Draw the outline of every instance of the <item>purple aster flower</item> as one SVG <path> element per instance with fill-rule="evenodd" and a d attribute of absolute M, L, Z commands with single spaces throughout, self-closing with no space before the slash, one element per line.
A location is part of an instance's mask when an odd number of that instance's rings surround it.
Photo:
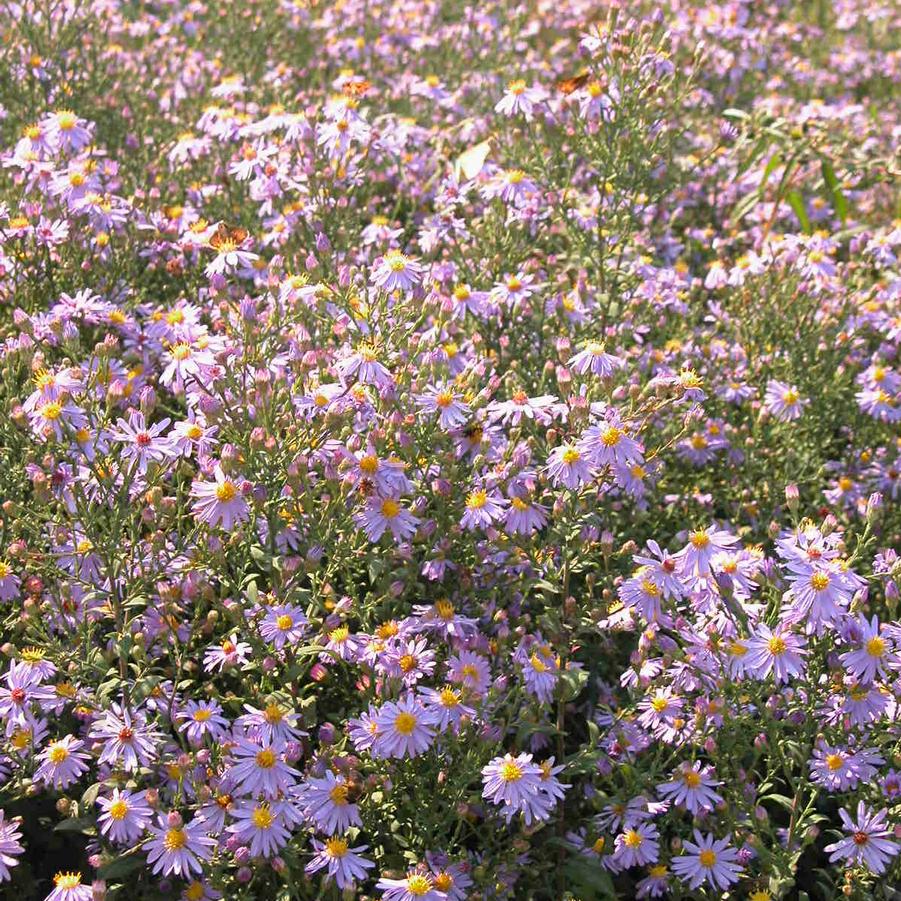
<path fill-rule="evenodd" d="M 68 735 L 49 744 L 39 756 L 40 765 L 35 773 L 35 779 L 60 789 L 66 788 L 78 780 L 88 768 L 85 762 L 90 756 L 81 750 L 84 746 L 84 742 Z"/>
<path fill-rule="evenodd" d="M 528 813 L 530 819 L 546 819 L 546 812 L 539 791 L 543 773 L 542 768 L 533 762 L 532 754 L 523 753 L 515 757 L 509 754 L 494 758 L 482 769 L 483 785 L 482 796 L 497 805 L 503 807 L 503 813 L 509 821 L 516 812 Z"/>
<path fill-rule="evenodd" d="M 210 645 L 205 651 L 203 663 L 206 670 L 213 673 L 216 669 L 223 670 L 231 666 L 239 666 L 248 662 L 252 648 L 248 643 L 238 640 L 237 634 L 233 634 L 219 644 Z"/>
<path fill-rule="evenodd" d="M 691 813 L 695 815 L 710 811 L 724 799 L 712 789 L 722 783 L 712 778 L 713 771 L 712 767 L 703 767 L 700 761 L 692 763 L 685 762 L 673 771 L 671 781 L 657 786 L 658 795 L 685 808 Z"/>
<path fill-rule="evenodd" d="M 229 727 L 229 722 L 222 714 L 222 708 L 216 701 L 204 701 L 198 702 L 188 701 L 183 708 L 175 715 L 175 719 L 180 721 L 179 731 L 184 732 L 190 743 L 195 746 L 199 746 L 207 735 L 215 741 L 221 739 L 226 733 Z"/>
<path fill-rule="evenodd" d="M 510 506 L 505 517 L 504 528 L 509 535 L 529 535 L 543 528 L 547 522 L 547 508 L 532 501 L 530 497 L 515 494 L 510 497 Z"/>
<path fill-rule="evenodd" d="M 655 863 L 659 856 L 659 839 L 657 827 L 653 824 L 647 823 L 641 823 L 629 828 L 617 835 L 614 844 L 614 851 L 610 863 L 615 865 L 618 869 L 626 869 L 636 866 L 643 866 Z"/>
<path fill-rule="evenodd" d="M 128 772 L 133 772 L 142 767 L 146 767 L 155 761 L 158 755 L 157 746 L 160 734 L 147 725 L 146 715 L 139 711 L 131 711 L 115 703 L 111 710 L 104 712 L 103 716 L 93 724 L 90 734 L 91 738 L 103 742 L 103 749 L 97 761 L 102 764 L 107 763 L 115 767 L 122 767 Z"/>
<path fill-rule="evenodd" d="M 343 834 L 350 826 L 358 826 L 362 824 L 358 805 L 349 801 L 350 786 L 343 775 L 336 775 L 328 769 L 323 778 L 311 778 L 301 786 L 301 800 L 304 806 L 304 815 L 321 831 L 327 834 Z"/>
<path fill-rule="evenodd" d="M 688 544 L 674 556 L 679 560 L 679 575 L 690 584 L 695 584 L 698 580 L 707 576 L 710 572 L 712 559 L 719 553 L 727 550 L 739 541 L 738 537 L 717 529 L 714 525 L 704 529 L 699 529 L 690 533 Z"/>
<path fill-rule="evenodd" d="M 301 608 L 290 605 L 278 605 L 267 610 L 266 614 L 260 626 L 260 633 L 263 640 L 271 644 L 277 649 L 283 648 L 286 644 L 292 646 L 299 643 L 308 630 L 309 622 L 305 614 Z"/>
<path fill-rule="evenodd" d="M 878 767 L 886 762 L 877 752 L 867 749 L 862 749 L 855 752 L 850 750 L 832 746 L 822 740 L 814 750 L 809 765 L 813 782 L 834 792 L 842 792 L 856 788 L 859 783 L 872 781 L 878 773 Z"/>
<path fill-rule="evenodd" d="M 354 521 L 363 530 L 370 541 L 377 542 L 386 531 L 390 531 L 396 542 L 406 541 L 415 534 L 420 520 L 408 510 L 402 507 L 399 501 L 391 497 L 381 498 L 373 495 L 369 500 L 365 509 L 354 515 Z"/>
<path fill-rule="evenodd" d="M 264 801 L 243 801 L 234 806 L 231 812 L 236 821 L 227 827 L 227 831 L 232 834 L 241 842 L 249 845 L 251 855 L 270 858 L 286 845 L 290 837 L 290 831 L 286 828 L 280 812 L 281 804 Z"/>
<path fill-rule="evenodd" d="M 202 870 L 202 861 L 209 861 L 218 842 L 206 834 L 209 825 L 205 820 L 197 818 L 185 825 L 177 813 L 164 814 L 160 812 L 157 824 L 150 827 L 152 837 L 145 846 L 148 858 L 148 863 L 152 865 L 152 873 L 165 876 L 174 875 L 186 878 L 193 874 L 200 874 Z"/>
<path fill-rule="evenodd" d="M 98 797 L 97 802 L 102 811 L 98 818 L 101 833 L 113 842 L 129 844 L 138 840 L 152 820 L 153 812 L 147 803 L 143 791 L 134 793 L 116 788 L 110 798 Z"/>
<path fill-rule="evenodd" d="M 411 692 L 396 702 L 388 702 L 381 707 L 375 720 L 378 731 L 370 753 L 375 757 L 416 757 L 430 748 L 435 734 L 433 716 Z"/>
<path fill-rule="evenodd" d="M 574 444 L 563 444 L 553 449 L 549 454 L 547 466 L 547 471 L 553 485 L 558 487 L 562 485 L 571 490 L 575 490 L 593 479 L 593 473 L 589 462 L 585 455 Z"/>
<path fill-rule="evenodd" d="M 382 892 L 382 901 L 447 901 L 446 894 L 436 888 L 434 879 L 431 873 L 416 869 L 402 879 L 381 878 L 375 887 Z"/>
<path fill-rule="evenodd" d="M 592 341 L 587 343 L 583 349 L 570 358 L 567 364 L 572 371 L 581 374 L 588 372 L 605 379 L 611 377 L 624 366 L 623 360 L 619 357 L 608 353 L 603 342 Z"/>
<path fill-rule="evenodd" d="M 372 270 L 371 279 L 375 286 L 389 292 L 397 290 L 408 292 L 417 286 L 422 280 L 423 271 L 419 262 L 396 250 L 390 250 L 380 259 Z"/>
<path fill-rule="evenodd" d="M 730 846 L 728 838 L 716 840 L 711 834 L 702 835 L 698 830 L 694 830 L 694 842 L 684 841 L 685 854 L 672 860 L 673 871 L 679 878 L 688 883 L 689 888 L 696 889 L 706 882 L 714 889 L 727 890 L 730 884 L 737 882 L 743 867 L 738 862 L 739 852 Z"/>
<path fill-rule="evenodd" d="M 441 733 L 449 729 L 458 733 L 464 718 L 474 719 L 477 711 L 463 703 L 462 692 L 447 685 L 440 689 L 424 688 L 420 689 L 419 695 L 425 707 L 432 715 L 435 726 Z"/>
<path fill-rule="evenodd" d="M 16 819 L 9 820 L 5 819 L 5 811 L 0 810 L 0 882 L 11 880 L 10 868 L 16 866 L 20 862 L 15 858 L 24 853 L 25 849 L 21 843 L 20 820 Z"/>
<path fill-rule="evenodd" d="M 132 409 L 129 413 L 129 420 L 119 419 L 116 427 L 109 431 L 109 437 L 123 444 L 121 455 L 124 460 L 134 461 L 139 473 L 144 474 L 151 462 L 161 463 L 165 460 L 179 456 L 179 450 L 170 438 L 163 437 L 161 433 L 167 428 L 170 422 L 169 417 L 160 422 L 148 427 L 143 412 Z"/>
<path fill-rule="evenodd" d="M 798 388 L 776 380 L 770 380 L 767 386 L 764 399 L 764 406 L 778 421 L 790 421 L 798 419 L 801 415 L 805 406 L 809 404 L 809 400 L 801 398 Z"/>
<path fill-rule="evenodd" d="M 874 814 L 868 810 L 864 802 L 859 800 L 855 822 L 844 808 L 839 812 L 845 831 L 849 834 L 846 838 L 826 846 L 824 850 L 830 854 L 829 862 L 844 861 L 867 867 L 871 872 L 878 875 L 884 872 L 891 859 L 901 851 L 901 846 L 894 840 L 894 830 L 889 827 L 887 822 L 888 812 L 884 809 Z"/>
<path fill-rule="evenodd" d="M 839 658 L 846 670 L 856 678 L 868 684 L 873 682 L 877 676 L 884 677 L 888 676 L 890 668 L 896 668 L 899 660 L 894 648 L 894 643 L 889 635 L 881 631 L 878 618 L 874 615 L 868 623 L 865 616 L 861 615 L 857 619 L 858 646 L 855 650 L 844 653 Z"/>
<path fill-rule="evenodd" d="M 760 622 L 746 643 L 747 653 L 742 656 L 741 664 L 743 672 L 757 679 L 764 680 L 772 673 L 777 683 L 788 682 L 792 676 L 800 676 L 803 672 L 803 656 L 807 653 L 804 649 L 806 642 L 802 637 L 792 633 L 790 623 L 779 623 L 774 633 L 764 624 Z"/>
<path fill-rule="evenodd" d="M 268 798 L 275 798 L 282 794 L 286 794 L 296 781 L 294 770 L 284 760 L 285 743 L 279 742 L 259 744 L 243 737 L 238 737 L 230 750 L 232 761 L 228 769 L 228 776 L 234 783 L 241 793 L 254 796 L 262 795 Z"/>
<path fill-rule="evenodd" d="M 368 846 L 362 845 L 351 848 L 345 839 L 336 836 L 329 839 L 324 843 L 314 838 L 313 843 L 316 853 L 305 868 L 305 872 L 310 875 L 325 868 L 327 881 L 333 878 L 340 890 L 352 888 L 355 882 L 366 878 L 367 870 L 373 868 L 375 864 L 361 856 L 359 852 L 367 851 Z"/>
<path fill-rule="evenodd" d="M 65 872 L 58 872 L 53 879 L 54 887 L 46 897 L 44 901 L 92 901 L 93 897 L 91 886 L 82 884 L 81 873 Z"/>
<path fill-rule="evenodd" d="M 504 509 L 509 502 L 496 491 L 489 491 L 485 489 L 476 489 L 469 493 L 466 500 L 465 511 L 459 524 L 465 529 L 474 530 L 479 528 L 486 529 L 503 516 Z"/>
<path fill-rule="evenodd" d="M 214 481 L 195 480 L 191 485 L 191 495 L 196 499 L 191 509 L 198 519 L 215 527 L 220 526 L 227 531 L 233 530 L 235 526 L 249 519 L 249 508 L 243 496 L 241 482 L 228 479 L 218 464 L 214 471 Z"/>
<path fill-rule="evenodd" d="M 452 389 L 445 387 L 441 388 L 435 387 L 425 394 L 417 396 L 416 401 L 419 407 L 428 413 L 437 413 L 440 426 L 447 431 L 463 425 L 468 419 L 471 413 L 471 408 L 459 398 Z"/>

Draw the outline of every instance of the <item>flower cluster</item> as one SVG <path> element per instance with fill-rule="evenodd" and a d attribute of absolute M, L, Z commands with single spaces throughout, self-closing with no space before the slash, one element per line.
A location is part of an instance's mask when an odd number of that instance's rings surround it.
<path fill-rule="evenodd" d="M 503 3 L 265 0 L 231 3 L 22 0 L 3 36 L 0 97 L 0 892 L 54 901 L 375 898 L 397 901 L 500 899 L 869 897 L 901 879 L 901 438 L 901 237 L 895 197 L 900 8 L 889 3 L 789 4 Z"/>

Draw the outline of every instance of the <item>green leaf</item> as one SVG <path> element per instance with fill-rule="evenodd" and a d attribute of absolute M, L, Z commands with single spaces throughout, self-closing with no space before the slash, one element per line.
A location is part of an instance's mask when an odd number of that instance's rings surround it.
<path fill-rule="evenodd" d="M 109 881 L 120 879 L 129 875 L 142 867 L 145 863 L 140 856 L 132 855 L 117 858 L 102 866 L 99 871 L 99 874 L 102 879 Z"/>
<path fill-rule="evenodd" d="M 785 199 L 795 214 L 805 234 L 811 234 L 811 226 L 809 218 L 807 214 L 803 198 L 797 190 L 792 190 L 787 194 Z"/>
<path fill-rule="evenodd" d="M 824 158 L 821 161 L 821 168 L 823 179 L 833 206 L 843 225 L 847 222 L 848 206 L 847 200 L 841 188 L 841 184 L 830 161 Z"/>
<path fill-rule="evenodd" d="M 55 832 L 75 832 L 85 834 L 96 834 L 95 821 L 93 817 L 80 817 L 76 818 L 68 818 L 56 824 L 54 828 Z"/>

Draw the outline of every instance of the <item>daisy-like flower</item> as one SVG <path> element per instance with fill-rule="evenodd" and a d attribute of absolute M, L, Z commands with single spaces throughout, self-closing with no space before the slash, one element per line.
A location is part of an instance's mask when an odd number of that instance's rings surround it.
<path fill-rule="evenodd" d="M 390 250 L 381 259 L 372 270 L 371 279 L 375 286 L 389 292 L 397 290 L 408 292 L 413 290 L 422 280 L 423 271 L 419 262 L 396 250 Z"/>
<path fill-rule="evenodd" d="M 416 757 L 430 748 L 435 736 L 433 716 L 411 692 L 396 702 L 389 702 L 381 707 L 375 720 L 377 734 L 371 750 L 372 756 L 393 758 Z"/>
<path fill-rule="evenodd" d="M 464 718 L 474 719 L 476 713 L 474 709 L 464 704 L 462 698 L 462 691 L 447 685 L 440 690 L 429 688 L 420 689 L 420 696 L 425 706 L 433 716 L 436 728 L 442 732 L 448 730 L 458 731 Z"/>
<path fill-rule="evenodd" d="M 899 662 L 892 639 L 887 633 L 882 632 L 879 622 L 875 616 L 868 622 L 864 616 L 860 615 L 857 622 L 859 635 L 856 649 L 842 654 L 839 658 L 846 670 L 859 680 L 868 684 L 873 682 L 878 676 L 884 678 L 889 674 L 890 668 L 896 668 Z"/>
<path fill-rule="evenodd" d="M 725 891 L 732 884 L 738 881 L 743 868 L 738 861 L 738 851 L 730 846 L 728 839 L 715 840 L 712 834 L 702 835 L 697 828 L 694 832 L 694 841 L 685 841 L 683 846 L 685 853 L 671 862 L 674 873 L 692 889 L 696 889 L 706 882 L 711 888 Z"/>
<path fill-rule="evenodd" d="M 205 267 L 205 275 L 209 278 L 215 275 L 224 275 L 237 270 L 251 268 L 255 261 L 259 260 L 259 255 L 242 248 L 237 240 L 229 236 L 221 237 L 218 233 L 214 233 L 208 245 L 216 251 L 216 257 Z"/>
<path fill-rule="evenodd" d="M 231 666 L 239 666 L 248 662 L 252 649 L 250 644 L 239 640 L 235 633 L 218 644 L 210 645 L 205 652 L 203 661 L 205 669 L 211 672 L 217 669 L 224 670 Z"/>
<path fill-rule="evenodd" d="M 316 853 L 310 862 L 305 866 L 305 872 L 309 875 L 326 868 L 326 880 L 333 879 L 341 891 L 353 887 L 356 881 L 366 878 L 367 870 L 373 868 L 376 864 L 360 856 L 360 852 L 368 850 L 368 845 L 362 845 L 351 848 L 346 840 L 337 835 L 323 842 L 313 838 L 313 845 Z"/>
<path fill-rule="evenodd" d="M 21 843 L 20 821 L 16 819 L 10 820 L 5 819 L 5 811 L 0 810 L 0 883 L 11 879 L 10 868 L 16 866 L 19 862 L 16 858 L 26 851 Z"/>
<path fill-rule="evenodd" d="M 581 374 L 588 372 L 605 379 L 611 377 L 624 366 L 624 361 L 619 357 L 607 352 L 604 342 L 591 341 L 586 344 L 583 349 L 570 358 L 567 364 L 572 371 Z"/>
<path fill-rule="evenodd" d="M 523 115 L 526 120 L 532 120 L 534 105 L 544 100 L 544 93 L 539 89 L 527 86 L 525 80 L 517 79 L 508 83 L 505 93 L 495 106 L 495 111 L 503 115 L 512 116 L 519 114 Z"/>
<path fill-rule="evenodd" d="M 886 762 L 877 752 L 867 749 L 852 751 L 846 748 L 834 747 L 823 741 L 814 750 L 810 762 L 811 778 L 813 782 L 835 792 L 842 792 L 855 789 L 861 782 L 865 783 L 874 779 L 878 772 L 878 767 Z"/>
<path fill-rule="evenodd" d="M 39 756 L 40 764 L 35 773 L 35 779 L 59 789 L 66 788 L 78 780 L 88 768 L 85 762 L 90 756 L 81 750 L 84 746 L 84 742 L 68 735 L 49 744 Z"/>
<path fill-rule="evenodd" d="M 103 742 L 103 748 L 97 762 L 123 768 L 128 772 L 133 772 L 142 767 L 148 766 L 157 759 L 158 751 L 158 733 L 147 725 L 146 715 L 139 711 L 131 711 L 114 703 L 111 710 L 105 712 L 103 716 L 93 724 L 90 734 L 92 738 Z"/>
<path fill-rule="evenodd" d="M 288 605 L 279 605 L 268 610 L 265 617 L 260 625 L 260 633 L 263 640 L 280 650 L 286 645 L 295 645 L 302 639 L 309 626 L 309 622 L 305 614 L 299 607 Z"/>
<path fill-rule="evenodd" d="M 510 506 L 507 511 L 504 524 L 507 533 L 513 535 L 529 535 L 543 528 L 547 522 L 547 508 L 542 505 L 532 501 L 530 497 L 515 494 L 510 497 Z"/>
<path fill-rule="evenodd" d="M 726 551 L 739 541 L 738 537 L 718 529 L 714 525 L 704 529 L 700 529 L 690 532 L 688 544 L 674 556 L 679 562 L 678 573 L 687 583 L 694 584 L 711 572 L 711 560 L 720 553 Z"/>
<path fill-rule="evenodd" d="M 268 798 L 275 798 L 282 794 L 286 794 L 296 781 L 294 770 L 284 761 L 284 744 L 280 742 L 259 744 L 242 737 L 237 737 L 231 749 L 232 761 L 227 772 L 229 777 L 242 793 L 255 796 L 262 795 Z"/>
<path fill-rule="evenodd" d="M 741 661 L 742 671 L 756 679 L 765 679 L 772 673 L 777 683 L 788 682 L 790 678 L 801 675 L 803 671 L 803 656 L 807 653 L 804 649 L 806 642 L 803 637 L 793 633 L 790 624 L 785 623 L 778 625 L 774 632 L 766 624 L 760 623 L 746 642 L 747 653 L 742 655 Z"/>
<path fill-rule="evenodd" d="M 122 458 L 134 462 L 139 473 L 146 473 L 148 466 L 151 462 L 161 463 L 165 460 L 179 456 L 179 450 L 171 439 L 162 435 L 172 420 L 168 418 L 148 427 L 143 413 L 138 410 L 131 410 L 128 420 L 119 419 L 116 427 L 109 431 L 109 437 L 122 444 L 121 453 Z"/>
<path fill-rule="evenodd" d="M 365 509 L 354 515 L 354 521 L 363 530 L 370 541 L 377 542 L 386 531 L 390 531 L 396 542 L 402 542 L 411 538 L 416 532 L 420 519 L 402 506 L 400 501 L 391 497 L 382 498 L 375 496 L 370 498 Z"/>
<path fill-rule="evenodd" d="M 83 884 L 80 873 L 68 872 L 58 872 L 53 879 L 54 887 L 46 897 L 44 901 L 92 901 L 93 893 L 90 885 Z"/>
<path fill-rule="evenodd" d="M 539 793 L 543 772 L 541 767 L 533 762 L 532 754 L 523 753 L 515 757 L 509 754 L 494 758 L 482 769 L 483 785 L 482 796 L 497 805 L 503 807 L 503 812 L 509 821 L 516 812 L 528 812 L 531 818 L 544 819 L 543 799 Z"/>
<path fill-rule="evenodd" d="M 235 805 L 231 812 L 236 821 L 227 827 L 227 831 L 235 835 L 238 840 L 245 844 L 249 844 L 251 856 L 272 857 L 287 844 L 291 834 L 284 823 L 279 804 L 271 804 L 267 801 L 245 801 Z"/>
<path fill-rule="evenodd" d="M 165 814 L 160 812 L 157 824 L 150 826 L 152 837 L 145 846 L 149 863 L 152 867 L 152 872 L 163 876 L 174 875 L 186 878 L 194 874 L 202 874 L 203 862 L 210 860 L 217 841 L 206 834 L 208 825 L 204 819 L 196 818 L 186 825 L 177 813 Z"/>
<path fill-rule="evenodd" d="M 450 430 L 463 425 L 469 418 L 471 411 L 470 406 L 461 400 L 452 388 L 444 387 L 436 387 L 424 394 L 417 397 L 416 401 L 419 407 L 428 413 L 437 413 L 439 422 L 443 429 Z"/>
<path fill-rule="evenodd" d="M 671 781 L 658 785 L 657 790 L 661 797 L 685 808 L 691 813 L 695 815 L 710 811 L 724 799 L 712 789 L 722 783 L 712 778 L 713 771 L 712 767 L 703 767 L 700 761 L 692 763 L 685 762 L 673 771 Z"/>
<path fill-rule="evenodd" d="M 593 474 L 589 461 L 581 450 L 577 446 L 567 443 L 554 448 L 549 454 L 547 466 L 547 471 L 552 483 L 556 486 L 563 486 L 571 490 L 577 489 L 582 485 L 592 480 Z"/>
<path fill-rule="evenodd" d="M 614 852 L 610 862 L 620 869 L 626 869 L 636 866 L 642 866 L 655 863 L 659 856 L 659 840 L 657 827 L 653 824 L 647 823 L 640 823 L 627 829 L 616 837 L 614 844 Z"/>
<path fill-rule="evenodd" d="M 195 746 L 200 745 L 206 736 L 210 736 L 214 741 L 223 737 L 228 730 L 229 722 L 222 714 L 222 708 L 216 701 L 188 701 L 183 709 L 175 715 L 175 719 L 180 721 L 179 730 L 185 733 L 190 743 Z"/>
<path fill-rule="evenodd" d="M 132 792 L 116 788 L 110 797 L 98 797 L 97 802 L 102 811 L 98 818 L 101 833 L 113 842 L 124 844 L 135 842 L 144 832 L 152 820 L 153 812 L 145 799 L 145 792 Z"/>
<path fill-rule="evenodd" d="M 891 859 L 901 852 L 901 844 L 893 840 L 894 836 L 894 829 L 890 828 L 887 820 L 888 811 L 884 809 L 875 814 L 868 810 L 864 802 L 859 800 L 856 815 L 856 822 L 844 808 L 839 813 L 844 829 L 848 836 L 825 847 L 825 852 L 830 854 L 830 862 L 843 861 L 851 864 L 864 866 L 873 873 L 879 875 L 885 871 Z"/>
<path fill-rule="evenodd" d="M 350 786 L 343 775 L 336 776 L 331 770 L 325 772 L 324 778 L 311 778 L 301 786 L 301 798 L 304 805 L 304 815 L 321 831 L 327 834 L 343 834 L 350 826 L 358 826 L 362 824 L 358 805 L 349 801 Z"/>
<path fill-rule="evenodd" d="M 767 386 L 764 399 L 764 406 L 778 421 L 792 421 L 798 419 L 802 414 L 804 408 L 810 401 L 801 397 L 797 387 L 775 380 L 770 380 Z"/>
<path fill-rule="evenodd" d="M 191 494 L 196 500 L 192 507 L 192 511 L 200 521 L 231 531 L 235 526 L 249 519 L 249 508 L 243 496 L 241 481 L 227 478 L 220 465 L 215 466 L 213 481 L 196 480 L 192 483 Z"/>
<path fill-rule="evenodd" d="M 447 895 L 436 888 L 433 874 L 417 869 L 409 873 L 402 879 L 381 878 L 375 887 L 382 892 L 382 901 L 447 901 Z"/>
<path fill-rule="evenodd" d="M 460 524 L 463 528 L 471 530 L 488 528 L 503 515 L 504 508 L 508 505 L 508 501 L 496 491 L 479 488 L 470 492 L 466 498 L 465 511 L 461 519 Z"/>

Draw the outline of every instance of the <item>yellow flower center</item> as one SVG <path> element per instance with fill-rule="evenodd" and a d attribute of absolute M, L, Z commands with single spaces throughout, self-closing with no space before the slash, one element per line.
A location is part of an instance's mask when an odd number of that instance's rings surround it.
<path fill-rule="evenodd" d="M 212 716 L 212 711 L 206 708 L 198 708 L 193 714 L 193 720 L 197 722 L 206 722 L 210 720 Z"/>
<path fill-rule="evenodd" d="M 699 862 L 702 867 L 709 869 L 714 867 L 717 861 L 717 854 L 711 849 L 703 849 L 699 855 Z"/>
<path fill-rule="evenodd" d="M 506 782 L 515 782 L 519 780 L 523 777 L 523 772 L 519 765 L 514 761 L 508 761 L 503 764 L 500 771 L 501 778 Z"/>
<path fill-rule="evenodd" d="M 865 648 L 868 655 L 875 658 L 880 658 L 885 654 L 886 648 L 886 643 L 882 638 L 875 636 L 866 642 Z"/>
<path fill-rule="evenodd" d="M 360 459 L 359 466 L 361 471 L 368 476 L 372 476 L 377 472 L 379 459 L 374 455 L 366 455 Z"/>
<path fill-rule="evenodd" d="M 841 769 L 844 764 L 844 759 L 842 755 L 834 752 L 826 757 L 826 763 L 829 770 L 835 772 Z"/>
<path fill-rule="evenodd" d="M 267 830 L 274 824 L 275 817 L 266 805 L 254 809 L 251 815 L 251 819 L 253 823 L 257 828 Z"/>
<path fill-rule="evenodd" d="M 702 549 L 708 546 L 710 541 L 709 535 L 704 530 L 699 530 L 692 533 L 690 537 L 690 542 L 696 549 Z"/>
<path fill-rule="evenodd" d="M 116 821 L 124 819 L 128 812 L 128 807 L 127 802 L 120 798 L 113 802 L 108 809 L 109 816 Z"/>
<path fill-rule="evenodd" d="M 823 572 L 815 572 L 810 579 L 810 584 L 813 589 L 817 591 L 823 591 L 830 585 L 830 578 L 828 574 Z"/>
<path fill-rule="evenodd" d="M 329 796 L 330 800 L 336 805 L 343 806 L 348 804 L 348 787 L 344 784 L 336 784 L 330 791 Z"/>
<path fill-rule="evenodd" d="M 400 505 L 394 500 L 390 498 L 387 498 L 382 501 L 381 510 L 383 516 L 388 519 L 392 519 L 398 515 L 400 511 Z"/>
<path fill-rule="evenodd" d="M 449 708 L 458 706 L 460 702 L 460 697 L 454 690 L 449 687 L 446 687 L 440 691 L 440 701 L 443 706 Z"/>
<path fill-rule="evenodd" d="M 579 451 L 572 447 L 568 447 L 563 453 L 562 458 L 563 462 L 567 465 L 571 465 L 577 462 L 581 459 L 581 455 Z"/>
<path fill-rule="evenodd" d="M 273 768 L 276 762 L 276 754 L 270 749 L 264 749 L 257 753 L 255 758 L 257 766 L 263 769 L 269 769 Z"/>
<path fill-rule="evenodd" d="M 335 837 L 327 840 L 325 844 L 326 855 L 333 858 L 342 858 L 348 851 L 348 845 L 346 841 L 340 838 Z"/>
<path fill-rule="evenodd" d="M 69 756 L 69 752 L 67 748 L 59 743 L 51 746 L 48 756 L 50 761 L 51 762 L 56 765 L 63 763 Z"/>
<path fill-rule="evenodd" d="M 427 876 L 419 874 L 411 874 L 407 880 L 407 889 L 408 893 L 414 896 L 423 896 L 432 891 L 432 881 Z"/>
<path fill-rule="evenodd" d="M 694 769 L 688 769 L 683 771 L 682 778 L 683 781 L 686 786 L 691 789 L 695 789 L 699 787 L 702 781 L 700 776 Z"/>
<path fill-rule="evenodd" d="M 175 828 L 167 831 L 164 838 L 164 846 L 167 851 L 174 851 L 182 849 L 187 843 L 187 836 L 184 830 L 179 828 Z"/>
<path fill-rule="evenodd" d="M 471 492 L 467 498 L 466 504 L 469 509 L 481 509 L 487 504 L 487 492 L 484 490 L 476 490 L 478 491 Z"/>
<path fill-rule="evenodd" d="M 768 642 L 768 649 L 773 656 L 778 656 L 784 653 L 787 647 L 786 642 L 779 636 L 772 636 Z"/>
<path fill-rule="evenodd" d="M 624 842 L 629 848 L 639 848 L 643 841 L 643 837 L 637 830 L 631 829 L 625 833 Z"/>
<path fill-rule="evenodd" d="M 401 712 L 396 718 L 394 722 L 394 726 L 397 732 L 405 736 L 409 736 L 415 730 L 417 723 L 417 719 L 413 714 L 406 712 Z"/>
<path fill-rule="evenodd" d="M 294 626 L 293 618 L 287 614 L 283 614 L 277 617 L 276 622 L 277 628 L 281 631 L 285 632 L 290 630 Z"/>
<path fill-rule="evenodd" d="M 215 490 L 215 495 L 218 500 L 224 503 L 233 500 L 237 494 L 237 488 L 231 481 L 225 481 L 219 484 L 218 484 Z"/>
<path fill-rule="evenodd" d="M 618 444 L 623 435 L 622 431 L 614 426 L 610 426 L 604 430 L 601 436 L 602 443 L 607 447 L 613 447 Z"/>
<path fill-rule="evenodd" d="M 54 884 L 57 889 L 66 890 L 77 888 L 82 884 L 80 875 L 73 873 L 66 873 L 58 872 L 54 878 Z"/>

